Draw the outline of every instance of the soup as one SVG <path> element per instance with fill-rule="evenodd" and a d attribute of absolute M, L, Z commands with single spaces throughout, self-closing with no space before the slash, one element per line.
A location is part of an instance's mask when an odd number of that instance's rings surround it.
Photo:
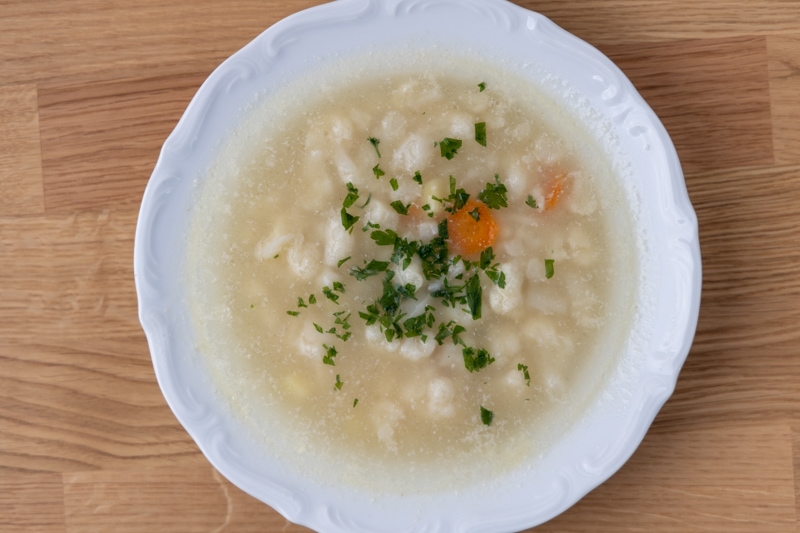
<path fill-rule="evenodd" d="M 191 233 L 188 273 L 190 301 L 199 346 L 220 393 L 266 444 L 295 466 L 325 471 L 328 479 L 378 485 L 389 490 L 417 490 L 490 478 L 543 452 L 557 433 L 575 421 L 616 359 L 628 335 L 636 289 L 636 258 L 627 202 L 601 152 L 569 115 L 527 82 L 476 62 L 466 69 L 405 67 L 391 73 L 352 69 L 342 83 L 325 83 L 275 96 L 254 111 L 225 147 L 199 189 Z"/>

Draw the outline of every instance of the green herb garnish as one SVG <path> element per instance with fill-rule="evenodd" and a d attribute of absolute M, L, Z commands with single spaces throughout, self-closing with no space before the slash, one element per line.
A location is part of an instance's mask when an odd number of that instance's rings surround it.
<path fill-rule="evenodd" d="M 298 297 L 298 302 L 297 306 L 300 308 L 307 308 L 308 306 L 301 297 Z"/>
<path fill-rule="evenodd" d="M 312 294 L 308 296 L 309 304 L 313 305 L 316 304 L 316 296 L 313 294 Z"/>
<path fill-rule="evenodd" d="M 484 82 L 482 82 L 478 84 L 479 90 L 479 92 L 483 92 L 486 88 L 486 83 Z"/>
<path fill-rule="evenodd" d="M 381 155 L 379 151 L 378 146 L 380 142 L 377 138 L 373 137 L 369 137 L 368 140 L 373 146 L 375 150 L 378 157 L 379 158 L 381 158 Z"/>
<path fill-rule="evenodd" d="M 379 164 L 376 164 L 373 168 L 372 170 L 376 178 L 377 179 L 378 179 L 382 176 L 386 174 L 385 173 L 381 168 L 380 170 Z"/>
<path fill-rule="evenodd" d="M 508 206 L 507 201 L 507 189 L 504 184 L 500 181 L 498 174 L 495 174 L 495 184 L 487 183 L 484 189 L 478 194 L 478 198 L 489 207 L 493 209 L 497 209 Z"/>
<path fill-rule="evenodd" d="M 545 268 L 546 278 L 549 279 L 553 277 L 554 275 L 554 259 L 545 259 Z"/>
<path fill-rule="evenodd" d="M 458 149 L 460 149 L 462 145 L 462 140 L 450 138 L 446 138 L 439 142 L 441 156 L 451 161 L 457 153 Z"/>
<path fill-rule="evenodd" d="M 355 398 L 353 403 L 353 407 L 356 407 L 359 401 L 358 398 Z"/>
<path fill-rule="evenodd" d="M 488 351 L 482 348 L 477 349 L 472 347 L 464 347 L 462 353 L 464 359 L 465 367 L 471 372 L 476 372 L 484 368 L 496 360 L 490 355 Z"/>
<path fill-rule="evenodd" d="M 351 259 L 351 255 L 347 257 L 342 259 L 338 261 L 337 266 L 337 268 L 341 267 L 342 265 L 350 259 Z"/>
<path fill-rule="evenodd" d="M 330 300 L 338 305 L 338 303 L 339 295 L 335 294 L 329 287 L 325 286 L 322 290 L 323 294 Z"/>
<path fill-rule="evenodd" d="M 393 191 L 397 191 L 399 187 L 399 185 L 396 179 L 395 178 L 391 178 L 390 181 L 390 185 Z"/>
<path fill-rule="evenodd" d="M 528 195 L 527 199 L 525 203 L 532 208 L 536 209 L 538 207 L 537 203 L 535 199 L 532 195 Z"/>
<path fill-rule="evenodd" d="M 348 193 L 343 202 L 343 207 L 348 208 L 352 206 L 358 199 L 359 197 L 358 193 L 358 189 L 354 187 L 352 183 L 348 182 L 346 186 L 348 191 Z"/>
<path fill-rule="evenodd" d="M 517 365 L 517 369 L 523 373 L 523 377 L 526 381 L 527 382 L 527 386 L 530 386 L 531 378 L 528 370 L 528 366 L 527 366 L 520 363 Z"/>
<path fill-rule="evenodd" d="M 296 311 L 287 311 L 286 313 L 291 316 L 295 316 L 295 317 L 300 315 L 300 312 Z"/>
<path fill-rule="evenodd" d="M 493 412 L 481 406 L 480 409 L 481 415 L 481 419 L 484 425 L 490 426 L 493 420 L 494 415 Z"/>
<path fill-rule="evenodd" d="M 388 269 L 390 263 L 382 261 L 372 260 L 363 267 L 354 267 L 350 270 L 350 274 L 358 280 L 361 281 L 366 279 L 371 276 L 375 275 Z"/>
<path fill-rule="evenodd" d="M 404 215 L 408 215 L 408 209 L 411 204 L 403 204 L 399 199 L 390 203 L 390 206 L 399 214 Z"/>
<path fill-rule="evenodd" d="M 421 185 L 422 183 L 422 177 L 420 171 L 416 171 L 412 179 L 416 182 Z"/>
<path fill-rule="evenodd" d="M 476 206 L 473 210 L 468 212 L 468 213 L 476 222 L 480 222 L 480 217 L 479 210 Z"/>
<path fill-rule="evenodd" d="M 486 122 L 474 123 L 475 133 L 475 139 L 477 143 L 485 147 L 487 146 L 486 135 Z"/>
<path fill-rule="evenodd" d="M 335 385 L 334 385 L 336 390 L 341 390 L 343 383 L 340 378 L 340 375 L 338 374 L 336 376 L 336 380 Z"/>
<path fill-rule="evenodd" d="M 329 346 L 323 343 L 323 347 L 326 350 L 326 354 L 323 358 L 323 363 L 328 365 L 335 366 L 335 358 L 338 354 L 336 348 L 333 346 Z"/>
<path fill-rule="evenodd" d="M 355 224 L 360 218 L 360 217 L 349 214 L 344 207 L 341 210 L 341 218 L 342 224 L 345 230 L 352 233 L 352 229 Z"/>
<path fill-rule="evenodd" d="M 472 316 L 473 320 L 481 319 L 482 290 L 478 274 L 474 274 L 465 284 L 466 302 Z"/>

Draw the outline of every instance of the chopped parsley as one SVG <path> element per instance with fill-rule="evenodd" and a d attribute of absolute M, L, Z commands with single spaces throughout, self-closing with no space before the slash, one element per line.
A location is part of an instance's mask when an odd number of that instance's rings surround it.
<path fill-rule="evenodd" d="M 337 266 L 337 268 L 341 267 L 342 265 L 350 259 L 351 259 L 351 256 L 348 256 L 338 261 Z"/>
<path fill-rule="evenodd" d="M 387 270 L 390 263 L 385 261 L 379 261 L 373 259 L 363 267 L 352 267 L 349 273 L 358 280 L 362 281 L 370 277 L 378 274 Z"/>
<path fill-rule="evenodd" d="M 381 169 L 380 168 L 378 163 L 374 166 L 372 170 L 376 178 L 377 179 L 381 178 L 380 177 L 385 175 L 385 172 Z"/>
<path fill-rule="evenodd" d="M 379 158 L 381 158 L 381 155 L 378 146 L 380 142 L 377 138 L 373 137 L 369 137 L 368 140 L 373 146 L 375 150 L 378 157 Z"/>
<path fill-rule="evenodd" d="M 486 83 L 484 82 L 482 82 L 478 84 L 479 90 L 479 92 L 483 92 L 486 88 Z"/>
<path fill-rule="evenodd" d="M 353 403 L 353 407 L 356 407 L 359 401 L 359 399 L 357 398 L 355 398 Z"/>
<path fill-rule="evenodd" d="M 336 390 L 341 390 L 343 383 L 340 378 L 340 376 L 338 373 L 336 376 L 336 381 L 334 386 Z"/>
<path fill-rule="evenodd" d="M 313 323 L 314 328 L 320 333 L 322 333 L 324 332 L 323 327 L 316 323 Z"/>
<path fill-rule="evenodd" d="M 352 183 L 348 182 L 346 186 L 348 191 L 348 193 L 343 202 L 343 208 L 349 208 L 359 199 L 358 190 Z"/>
<path fill-rule="evenodd" d="M 323 294 L 330 300 L 338 305 L 338 303 L 339 295 L 335 294 L 333 290 L 332 291 L 330 287 L 325 286 L 322 290 Z M 336 286 L 334 282 L 334 287 Z M 344 291 L 340 291 L 338 292 L 342 292 Z"/>
<path fill-rule="evenodd" d="M 487 426 L 490 426 L 493 420 L 494 415 L 493 412 L 481 406 L 480 409 L 482 423 Z"/>
<path fill-rule="evenodd" d="M 422 183 L 422 177 L 420 171 L 416 171 L 412 179 L 416 182 L 421 185 Z"/>
<path fill-rule="evenodd" d="M 484 368 L 495 361 L 488 351 L 482 348 L 477 349 L 472 347 L 466 347 L 462 349 L 462 353 L 466 369 L 470 372 L 476 372 Z"/>
<path fill-rule="evenodd" d="M 335 366 L 335 359 L 338 354 L 336 348 L 333 346 L 328 346 L 327 344 L 323 344 L 323 349 L 324 347 L 326 351 L 326 355 L 322 359 L 323 363 L 328 365 Z"/>
<path fill-rule="evenodd" d="M 536 209 L 538 206 L 536 200 L 532 195 L 528 195 L 527 199 L 525 203 L 532 208 Z"/>
<path fill-rule="evenodd" d="M 300 312 L 296 311 L 287 311 L 286 313 L 291 316 L 295 316 L 295 317 L 300 315 Z"/>
<path fill-rule="evenodd" d="M 480 220 L 480 215 L 479 210 L 476 206 L 472 211 L 468 212 L 468 214 L 477 222 L 481 221 Z"/>
<path fill-rule="evenodd" d="M 403 204 L 401 200 L 397 200 L 390 203 L 390 206 L 399 214 L 404 215 L 408 215 L 408 210 L 411 204 Z"/>
<path fill-rule="evenodd" d="M 553 277 L 554 275 L 554 259 L 546 259 L 544 260 L 545 266 L 545 270 L 546 278 L 549 279 Z"/>
<path fill-rule="evenodd" d="M 443 205 L 445 210 L 450 213 L 455 213 L 466 205 L 471 195 L 462 188 L 457 188 L 457 182 L 453 175 L 449 176 L 450 193 L 447 198 L 440 198 L 432 196 L 433 200 L 437 201 Z"/>
<path fill-rule="evenodd" d="M 298 297 L 298 305 L 297 303 L 298 308 L 307 308 L 308 306 L 301 297 Z"/>
<path fill-rule="evenodd" d="M 390 181 L 390 185 L 393 191 L 397 191 L 399 187 L 399 185 L 396 179 L 395 178 L 391 178 Z"/>
<path fill-rule="evenodd" d="M 348 213 L 344 207 L 341 210 L 341 218 L 342 224 L 344 229 L 350 233 L 352 233 L 352 229 L 355 224 L 360 218 L 359 216 L 355 216 Z"/>
<path fill-rule="evenodd" d="M 486 122 L 474 123 L 475 133 L 475 139 L 477 143 L 485 147 L 487 146 L 486 135 Z"/>
<path fill-rule="evenodd" d="M 309 302 L 309 304 L 313 305 L 316 304 L 316 298 L 315 294 L 312 293 L 308 298 Z"/>
<path fill-rule="evenodd" d="M 474 320 L 481 319 L 482 290 L 478 274 L 476 272 L 468 281 L 465 285 L 466 302 L 468 306 L 473 319 Z"/>
<path fill-rule="evenodd" d="M 439 145 L 441 156 L 451 161 L 457 153 L 458 149 L 460 149 L 462 145 L 462 141 L 458 139 L 449 138 L 445 138 L 439 142 Z"/>
<path fill-rule="evenodd" d="M 507 189 L 504 184 L 500 181 L 498 174 L 495 174 L 495 183 L 487 183 L 485 187 L 478 195 L 478 199 L 482 201 L 488 207 L 494 209 L 498 209 L 502 207 L 508 207 L 507 198 Z"/>
<path fill-rule="evenodd" d="M 529 367 L 525 365 L 520 363 L 517 366 L 517 370 L 521 371 L 523 374 L 523 378 L 526 380 L 527 386 L 531 386 L 530 385 L 531 380 L 528 368 Z"/>
<path fill-rule="evenodd" d="M 457 345 L 459 344 L 463 344 L 463 342 L 459 337 L 460 334 L 466 331 L 467 329 L 451 320 L 448 324 L 440 323 L 439 326 L 438 331 L 434 338 L 440 346 L 448 338 L 452 338 L 453 344 Z"/>

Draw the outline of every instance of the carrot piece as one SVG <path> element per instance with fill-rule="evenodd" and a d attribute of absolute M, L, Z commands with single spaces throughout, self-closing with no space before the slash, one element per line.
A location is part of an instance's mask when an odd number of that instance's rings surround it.
<path fill-rule="evenodd" d="M 550 181 L 547 193 L 545 195 L 545 209 L 551 209 L 557 205 L 564 192 L 567 179 L 567 174 L 563 172 L 560 172 Z"/>
<path fill-rule="evenodd" d="M 461 209 L 448 217 L 448 237 L 450 249 L 457 254 L 464 256 L 471 256 L 479 253 L 494 243 L 498 233 L 499 227 L 490 210 L 484 203 L 474 200 L 469 200 Z"/>

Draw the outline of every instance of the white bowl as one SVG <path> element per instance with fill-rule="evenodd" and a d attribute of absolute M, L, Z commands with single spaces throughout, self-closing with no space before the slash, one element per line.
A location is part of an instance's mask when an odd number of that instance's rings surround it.
<path fill-rule="evenodd" d="M 699 310 L 701 271 L 696 219 L 687 194 L 678 158 L 664 127 L 620 70 L 601 53 L 540 15 L 501 0 L 337 0 L 296 14 L 274 25 L 226 61 L 203 84 L 165 144 L 144 195 L 136 233 L 134 264 L 140 319 L 148 339 L 156 375 L 167 402 L 212 464 L 238 487 L 270 505 L 292 521 L 322 531 L 340 532 L 437 531 L 508 531 L 528 528 L 555 517 L 613 474 L 634 452 L 658 411 L 672 391 L 691 344 Z M 183 269 L 194 184 L 205 174 L 226 134 L 239 123 L 246 108 L 260 93 L 274 91 L 289 81 L 345 57 L 402 45 L 412 47 L 443 46 L 458 50 L 474 50 L 533 81 L 568 109 L 602 145 L 630 196 L 641 244 L 640 262 L 643 278 L 633 335 L 618 364 L 585 414 L 539 461 L 514 470 L 487 487 L 422 495 L 370 494 L 354 487 L 328 486 L 304 477 L 264 452 L 245 427 L 213 393 L 213 385 L 198 360 L 184 293 Z"/>

